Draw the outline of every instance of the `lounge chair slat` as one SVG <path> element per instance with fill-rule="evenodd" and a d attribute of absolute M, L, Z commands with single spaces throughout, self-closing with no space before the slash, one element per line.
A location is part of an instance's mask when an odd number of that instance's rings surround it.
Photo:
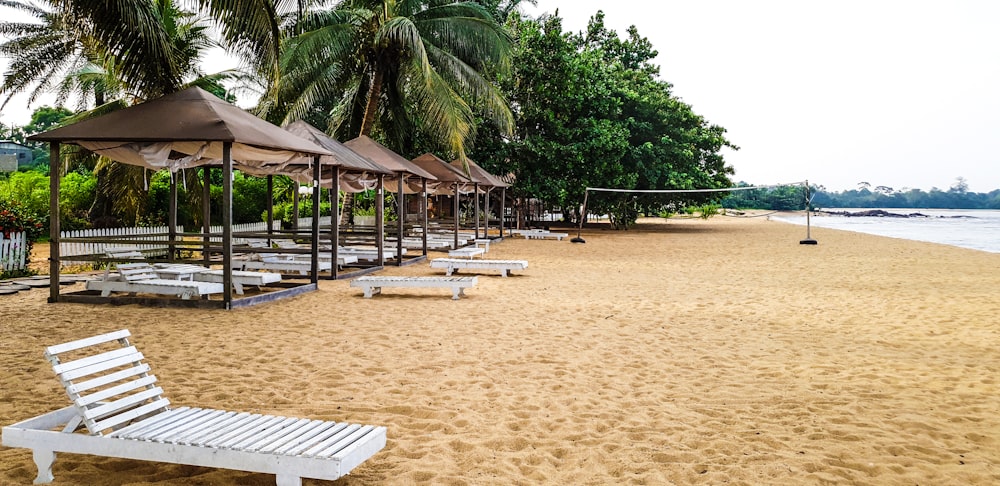
<path fill-rule="evenodd" d="M 235 449 L 244 450 L 254 448 L 261 442 L 269 443 L 276 436 L 283 433 L 285 429 L 292 426 L 301 420 L 288 417 L 279 417 L 281 420 L 274 423 L 266 429 L 263 429 L 239 442 L 230 446 Z"/>
<path fill-rule="evenodd" d="M 103 400 L 129 392 L 133 390 L 151 385 L 157 381 L 156 376 L 150 375 L 144 377 L 90 394 L 75 400 L 78 406 L 84 407 Z"/>
<path fill-rule="evenodd" d="M 166 424 L 155 430 L 151 430 L 146 433 L 142 434 L 141 439 L 162 442 L 183 442 L 182 438 L 214 425 L 231 417 L 236 415 L 236 413 L 209 409 L 203 409 L 197 413 L 179 420 Z"/>
<path fill-rule="evenodd" d="M 140 351 L 139 353 L 123 356 L 119 358 L 99 363 L 86 367 L 64 372 L 58 375 L 61 379 L 67 382 L 80 378 L 113 369 L 119 367 L 129 365 L 144 357 Z"/>
<path fill-rule="evenodd" d="M 367 443 L 367 439 L 374 435 L 384 433 L 384 427 L 367 426 L 363 426 L 363 433 L 354 434 L 351 438 L 351 442 L 330 455 L 329 458 L 336 459 L 344 459 L 354 454 L 356 450 L 363 446 Z"/>
<path fill-rule="evenodd" d="M 118 414 L 99 422 L 95 422 L 94 426 L 91 430 L 92 432 L 110 429 L 127 422 L 160 409 L 166 409 L 169 405 L 170 401 L 164 398 L 149 404 L 136 408 L 124 413 Z"/>
<path fill-rule="evenodd" d="M 252 419 L 254 415 L 246 412 L 242 412 L 234 415 L 225 417 L 223 420 L 213 422 L 212 424 L 204 426 L 202 430 L 195 431 L 191 434 L 183 438 L 182 443 L 189 444 L 200 444 L 226 433 L 243 420 L 248 420 Z"/>
<path fill-rule="evenodd" d="M 225 421 L 222 423 L 209 434 L 203 436 L 195 441 L 192 438 L 192 443 L 202 445 L 206 445 L 210 443 L 223 440 L 235 433 L 237 433 L 244 427 L 254 423 L 260 419 L 264 415 L 256 414 L 250 414 L 246 413 L 239 415 L 233 419 Z"/>
<path fill-rule="evenodd" d="M 219 446 L 233 438 L 239 436 L 249 430 L 256 428 L 261 424 L 269 420 L 269 416 L 263 415 L 256 415 L 250 420 L 241 421 L 238 425 L 230 428 L 224 433 L 207 441 L 199 442 L 200 445 L 211 447 Z"/>
<path fill-rule="evenodd" d="M 61 354 L 65 352 L 72 351 L 121 339 L 131 336 L 130 331 L 126 329 L 100 335 L 60 344 L 47 347 L 45 352 L 47 357 Z"/>
<path fill-rule="evenodd" d="M 322 423 L 322 420 L 296 419 L 295 421 L 287 425 L 280 432 L 262 438 L 253 444 L 249 444 L 243 449 L 254 452 L 260 452 L 268 448 L 277 448 L 284 444 L 290 439 L 301 433 L 301 431 L 311 423 Z"/>
<path fill-rule="evenodd" d="M 215 445 L 218 447 L 229 449 L 240 449 L 239 444 L 243 443 L 262 433 L 272 433 L 280 423 L 286 419 L 285 417 L 275 416 L 264 416 L 267 420 L 263 420 L 252 426 L 245 429 L 239 433 Z"/>
<path fill-rule="evenodd" d="M 315 429 L 308 434 L 302 436 L 295 442 L 275 451 L 276 454 L 293 455 L 297 455 L 306 450 L 330 435 L 336 433 L 346 427 L 347 423 L 337 423 L 327 422 L 323 427 Z"/>
<path fill-rule="evenodd" d="M 154 388 L 130 395 L 126 397 L 106 403 L 96 407 L 87 409 L 83 417 L 88 420 L 95 420 L 120 411 L 124 411 L 147 400 L 152 399 L 162 394 L 162 389 L 158 387 Z"/>
<path fill-rule="evenodd" d="M 125 356 L 134 355 L 139 354 L 134 346 L 130 346 L 117 349 L 96 355 L 71 361 L 53 365 L 53 369 L 56 374 L 61 374 L 65 372 L 88 367 L 100 363 L 113 360 Z M 139 361 L 140 358 L 134 361 Z"/>
<path fill-rule="evenodd" d="M 142 364 L 120 371 L 81 382 L 69 384 L 66 386 L 68 393 L 81 393 L 88 390 L 99 387 L 134 376 L 145 373 L 150 372 L 150 366 L 143 362 Z"/>
<path fill-rule="evenodd" d="M 329 435 L 321 441 L 315 444 L 301 453 L 301 455 L 308 457 L 315 457 L 318 453 L 322 451 L 356 431 L 361 426 L 354 424 L 346 424 L 346 426 L 335 434 Z"/>
<path fill-rule="evenodd" d="M 335 455 L 340 451 L 353 443 L 359 438 L 367 434 L 374 427 L 370 426 L 362 426 L 354 425 L 352 431 L 346 436 L 344 436 L 333 442 L 328 444 L 324 448 L 317 451 L 312 455 L 315 457 L 331 457 Z"/>
<path fill-rule="evenodd" d="M 108 434 L 108 437 L 133 438 L 141 437 L 143 434 L 163 426 L 177 420 L 181 420 L 185 417 L 197 412 L 201 409 L 185 407 L 180 407 L 175 409 L 171 409 L 147 418 L 139 422 L 134 423 Z"/>
<path fill-rule="evenodd" d="M 328 443 L 333 438 L 339 437 L 343 434 L 349 433 L 347 429 L 354 426 L 348 423 L 340 423 L 336 426 L 325 431 L 321 434 L 311 438 L 309 441 L 304 442 L 290 452 L 298 455 L 309 456 L 310 451 L 318 450 L 322 447 L 324 443 Z"/>
<path fill-rule="evenodd" d="M 300 441 L 319 433 L 327 428 L 331 427 L 334 423 L 318 420 L 314 420 L 282 437 L 276 439 L 273 443 L 263 446 L 259 451 L 263 453 L 273 453 L 278 454 L 283 453 L 283 450 L 292 448 L 297 445 Z"/>

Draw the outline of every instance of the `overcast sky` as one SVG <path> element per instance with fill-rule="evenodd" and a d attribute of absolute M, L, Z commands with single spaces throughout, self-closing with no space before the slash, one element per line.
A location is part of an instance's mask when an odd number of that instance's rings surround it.
<path fill-rule="evenodd" d="M 947 189 L 963 176 L 973 191 L 984 192 L 1000 188 L 1000 26 L 1000 0 L 842 0 L 835 2 L 784 0 L 613 0 L 539 0 L 538 6 L 524 8 L 531 16 L 558 10 L 567 31 L 580 31 L 599 8 L 605 10 L 607 26 L 623 36 L 631 24 L 656 47 L 662 78 L 674 85 L 674 93 L 692 106 L 697 113 L 728 130 L 728 139 L 741 149 L 724 153 L 729 164 L 737 170 L 734 179 L 760 185 L 807 180 L 831 190 L 854 189 L 861 181 L 896 188 Z M 0 115 L 0 122 L 26 124 L 31 111 L 22 99 L 15 99 Z"/>
<path fill-rule="evenodd" d="M 537 8 L 526 8 L 532 14 L 560 12 L 565 30 L 580 31 L 599 8 L 605 12 L 605 24 L 623 36 L 631 24 L 658 49 L 661 78 L 673 84 L 675 94 L 694 107 L 695 112 L 728 129 L 728 139 L 741 149 L 726 153 L 727 162 L 736 169 L 735 180 L 763 184 L 808 180 L 832 190 L 853 189 L 862 181 L 896 188 L 947 189 L 963 176 L 972 190 L 982 192 L 1000 188 L 1000 8 L 1000 0 L 843 0 L 832 2 L 785 0 L 660 0 L 539 0 Z"/>

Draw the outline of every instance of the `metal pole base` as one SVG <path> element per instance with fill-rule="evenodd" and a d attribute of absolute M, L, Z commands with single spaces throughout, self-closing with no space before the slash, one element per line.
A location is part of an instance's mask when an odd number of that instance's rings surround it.
<path fill-rule="evenodd" d="M 586 241 L 581 237 L 575 237 L 570 240 L 573 243 L 586 243 Z"/>
<path fill-rule="evenodd" d="M 818 243 L 816 240 L 812 239 L 803 239 L 805 240 L 800 240 L 799 244 L 806 245 L 817 245 Z"/>

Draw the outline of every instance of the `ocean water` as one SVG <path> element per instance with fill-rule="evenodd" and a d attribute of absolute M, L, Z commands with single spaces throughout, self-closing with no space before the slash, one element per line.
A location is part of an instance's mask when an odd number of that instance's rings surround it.
<path fill-rule="evenodd" d="M 822 214 L 810 217 L 811 227 L 837 229 L 897 238 L 937 243 L 996 253 L 1000 253 L 1000 210 L 951 210 L 929 209 L 907 209 L 883 209 L 893 214 L 904 214 L 919 213 L 927 217 L 896 218 L 892 217 L 860 217 L 834 216 Z M 802 225 L 806 225 L 806 215 L 772 215 L 771 219 Z M 868 210 L 855 208 L 845 209 L 834 208 L 823 211 L 846 211 L 852 213 Z"/>

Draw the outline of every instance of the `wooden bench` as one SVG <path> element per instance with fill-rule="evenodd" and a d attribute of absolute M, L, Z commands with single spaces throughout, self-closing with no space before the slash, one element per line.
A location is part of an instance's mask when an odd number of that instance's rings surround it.
<path fill-rule="evenodd" d="M 383 287 L 405 287 L 428 288 L 452 288 L 454 301 L 465 295 L 463 289 L 477 285 L 477 277 L 408 277 L 386 276 L 363 276 L 351 281 L 350 287 L 362 288 L 364 292 L 364 298 L 372 298 L 373 294 L 380 294 Z"/>
<path fill-rule="evenodd" d="M 87 290 L 95 290 L 100 291 L 102 297 L 108 297 L 113 292 L 128 292 L 131 296 L 140 293 L 146 293 L 178 296 L 185 300 L 195 297 L 205 297 L 210 294 L 223 292 L 223 287 L 221 283 L 186 281 L 159 278 L 154 268 L 146 262 L 115 265 L 119 276 L 111 276 L 102 280 L 91 280 L 86 283 Z"/>
<path fill-rule="evenodd" d="M 502 277 L 507 277 L 509 271 L 526 269 L 529 263 L 525 260 L 483 260 L 440 258 L 430 261 L 431 268 L 446 269 L 446 275 L 449 276 L 461 269 L 480 269 L 499 270 Z"/>

